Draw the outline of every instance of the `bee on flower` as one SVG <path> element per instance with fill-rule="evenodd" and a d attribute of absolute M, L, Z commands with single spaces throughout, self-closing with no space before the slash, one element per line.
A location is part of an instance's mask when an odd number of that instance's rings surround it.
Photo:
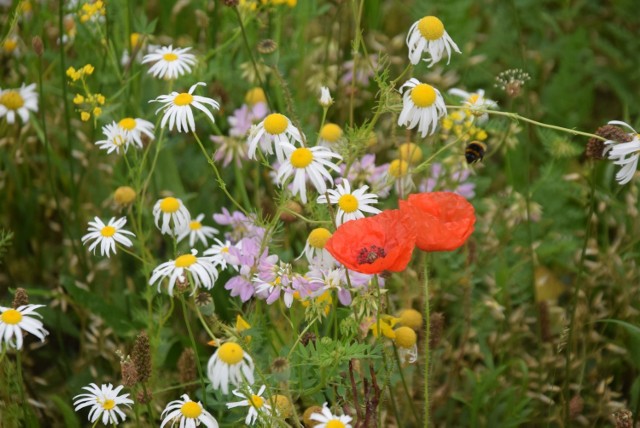
<path fill-rule="evenodd" d="M 398 119 L 398 125 L 412 129 L 418 126 L 418 130 L 423 138 L 434 133 L 436 129 L 439 119 L 447 114 L 445 103 L 441 94 L 437 89 L 430 85 L 419 82 L 416 78 L 412 78 L 400 87 L 400 91 L 403 95 L 403 107 L 400 115 Z"/>
<path fill-rule="evenodd" d="M 445 30 L 444 25 L 440 19 L 434 16 L 426 16 L 413 24 L 410 29 L 407 36 L 406 41 L 409 51 L 409 56 L 410 62 L 414 65 L 418 64 L 422 58 L 423 53 L 427 53 L 429 57 L 423 59 L 430 67 L 441 60 L 445 52 L 447 56 L 447 63 L 449 63 L 452 50 L 460 54 L 461 51 Z"/>

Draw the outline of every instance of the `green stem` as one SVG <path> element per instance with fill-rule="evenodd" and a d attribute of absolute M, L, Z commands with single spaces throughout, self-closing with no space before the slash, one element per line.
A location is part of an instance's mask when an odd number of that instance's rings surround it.
<path fill-rule="evenodd" d="M 312 320 L 298 336 L 295 342 L 289 352 L 287 356 L 287 360 L 290 360 L 293 353 L 296 347 L 301 340 L 301 339 L 306 333 L 315 323 L 318 319 L 319 317 L 317 316 Z"/>
<path fill-rule="evenodd" d="M 27 414 L 27 402 L 25 396 L 25 390 L 23 376 L 22 368 L 21 351 L 18 351 L 16 354 L 17 371 L 18 381 L 17 383 L 19 388 L 20 400 L 24 418 L 25 423 L 28 419 Z"/>
<path fill-rule="evenodd" d="M 196 363 L 201 385 L 204 405 L 206 408 L 206 398 L 204 376 L 202 367 L 198 353 L 195 338 L 192 331 L 188 318 L 187 313 L 187 308 L 184 297 L 181 293 L 180 295 L 180 300 L 183 312 L 184 321 L 188 331 L 189 336 L 195 355 Z M 189 278 L 189 279 L 191 283 L 191 278 Z"/>
<path fill-rule="evenodd" d="M 424 407 L 425 411 L 424 424 L 425 428 L 428 428 L 429 424 L 430 407 L 429 396 L 429 383 L 430 361 L 430 350 L 429 346 L 430 338 L 430 315 L 429 292 L 428 269 L 428 255 L 425 255 L 424 262 L 424 289 L 425 297 L 424 295 L 425 307 L 425 346 L 424 391 Z"/>

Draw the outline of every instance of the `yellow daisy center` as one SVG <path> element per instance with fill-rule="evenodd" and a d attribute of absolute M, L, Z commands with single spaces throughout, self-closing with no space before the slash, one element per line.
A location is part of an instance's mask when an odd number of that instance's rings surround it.
<path fill-rule="evenodd" d="M 168 213 L 172 213 L 177 212 L 180 206 L 180 202 L 175 198 L 171 197 L 167 197 L 162 200 L 160 204 L 160 210 L 163 212 Z"/>
<path fill-rule="evenodd" d="M 242 349 L 238 344 L 231 342 L 227 342 L 220 347 L 218 351 L 218 356 L 221 361 L 230 365 L 234 365 L 239 363 L 243 359 L 244 353 Z"/>
<path fill-rule="evenodd" d="M 114 193 L 114 199 L 117 204 L 123 205 L 127 205 L 133 202 L 136 196 L 136 193 L 134 189 L 128 186 L 122 186 L 118 187 Z"/>
<path fill-rule="evenodd" d="M 189 267 L 195 263 L 197 262 L 197 257 L 191 254 L 184 254 L 186 255 L 179 256 L 175 261 L 175 267 L 178 268 L 185 268 Z"/>
<path fill-rule="evenodd" d="M 114 408 L 116 404 L 114 400 L 110 399 L 105 399 L 101 404 L 104 410 L 110 410 Z"/>
<path fill-rule="evenodd" d="M 410 348 L 415 345 L 417 340 L 417 336 L 414 330 L 409 327 L 400 327 L 395 330 L 395 342 L 397 346 L 404 348 Z"/>
<path fill-rule="evenodd" d="M 140 35 L 141 34 L 133 32 L 135 33 L 131 33 L 130 38 L 130 42 L 132 47 L 134 48 L 138 46 L 138 42 L 140 41 Z"/>
<path fill-rule="evenodd" d="M 411 98 L 415 105 L 421 108 L 428 107 L 434 104 L 436 100 L 436 93 L 435 89 L 431 86 L 427 84 L 418 84 L 412 89 L 411 94 Z"/>
<path fill-rule="evenodd" d="M 346 194 L 339 197 L 338 204 L 341 209 L 347 213 L 350 213 L 355 211 L 358 209 L 359 203 L 356 197 L 351 194 Z"/>
<path fill-rule="evenodd" d="M 10 90 L 3 93 L 5 94 L 0 95 L 0 104 L 3 104 L 7 109 L 12 110 L 16 110 L 20 108 L 24 105 L 24 100 L 18 91 Z"/>
<path fill-rule="evenodd" d="M 331 123 L 327 123 L 329 124 L 324 125 L 320 132 L 320 137 L 325 140 L 331 142 L 336 142 L 342 135 L 342 129 L 338 125 Z"/>
<path fill-rule="evenodd" d="M 325 426 L 327 428 L 345 428 L 345 424 L 341 422 L 342 421 L 335 419 L 331 419 L 333 420 L 328 421 Z"/>
<path fill-rule="evenodd" d="M 253 394 L 250 399 L 249 401 L 251 402 L 252 406 L 258 409 L 262 407 L 264 403 L 264 399 L 261 397 L 257 395 Z"/>
<path fill-rule="evenodd" d="M 181 407 L 181 412 L 184 417 L 194 419 L 200 416 L 202 412 L 202 408 L 196 403 L 192 401 L 189 401 L 184 403 Z"/>
<path fill-rule="evenodd" d="M 179 93 L 174 99 L 174 104 L 178 106 L 183 106 L 190 105 L 193 101 L 193 97 L 191 94 L 187 93 Z"/>
<path fill-rule="evenodd" d="M 170 52 L 163 55 L 163 59 L 168 62 L 172 62 L 178 59 L 178 56 L 174 53 Z"/>
<path fill-rule="evenodd" d="M 229 253 L 229 249 L 228 247 L 224 247 L 219 251 L 222 253 Z"/>
<path fill-rule="evenodd" d="M 407 327 L 409 327 L 415 330 L 421 328 L 423 323 L 423 319 L 422 314 L 414 309 L 406 309 L 401 312 L 399 316 L 401 324 Z"/>
<path fill-rule="evenodd" d="M 408 164 L 405 160 L 397 159 L 391 162 L 389 166 L 389 170 L 388 170 L 390 175 L 396 178 L 401 177 L 406 175 L 408 171 Z"/>
<path fill-rule="evenodd" d="M 266 96 L 262 88 L 256 87 L 251 89 L 246 93 L 245 100 L 246 103 L 252 106 L 260 102 L 266 102 Z"/>
<path fill-rule="evenodd" d="M 292 154 L 290 160 L 291 164 L 296 168 L 304 168 L 308 166 L 313 160 L 313 154 L 311 150 L 307 148 L 297 148 Z"/>
<path fill-rule="evenodd" d="M 443 36 L 444 32 L 444 26 L 441 20 L 436 17 L 432 16 L 428 16 L 421 19 L 418 24 L 418 29 L 424 38 L 430 41 L 434 41 L 439 39 Z"/>
<path fill-rule="evenodd" d="M 106 226 L 102 228 L 100 232 L 102 236 L 108 238 L 108 237 L 112 237 L 116 232 L 116 228 L 112 226 Z"/>
<path fill-rule="evenodd" d="M 197 221 L 193 220 L 195 221 L 191 221 L 189 225 L 190 230 L 199 230 L 203 227 L 202 226 L 201 222 Z"/>
<path fill-rule="evenodd" d="M 328 229 L 324 228 L 314 228 L 310 233 L 308 237 L 308 242 L 311 247 L 315 248 L 320 249 L 324 248 L 327 241 L 332 235 Z"/>
<path fill-rule="evenodd" d="M 119 121 L 119 126 L 124 129 L 130 131 L 136 128 L 136 123 L 135 119 L 128 117 Z"/>
<path fill-rule="evenodd" d="M 0 315 L 0 320 L 6 324 L 15 325 L 20 323 L 22 319 L 22 314 L 18 311 L 14 309 L 8 309 Z"/>
<path fill-rule="evenodd" d="M 422 158 L 422 150 L 416 144 L 412 143 L 403 143 L 399 148 L 399 158 L 407 161 L 412 164 L 418 163 Z"/>
<path fill-rule="evenodd" d="M 478 102 L 479 98 L 479 95 L 477 94 L 473 94 L 471 95 L 470 95 L 467 101 L 470 104 L 474 105 Z"/>
<path fill-rule="evenodd" d="M 265 131 L 272 135 L 276 135 L 281 134 L 287 129 L 288 125 L 288 121 L 286 117 L 281 114 L 275 113 L 267 116 L 264 121 L 264 127 Z"/>
<path fill-rule="evenodd" d="M 6 39 L 3 44 L 3 50 L 4 48 L 5 52 L 10 53 L 15 50 L 17 46 L 17 42 L 13 39 Z"/>

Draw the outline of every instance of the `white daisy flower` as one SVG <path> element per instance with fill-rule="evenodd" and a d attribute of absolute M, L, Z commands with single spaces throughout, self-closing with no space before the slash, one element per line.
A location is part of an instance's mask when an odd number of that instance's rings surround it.
<path fill-rule="evenodd" d="M 153 208 L 153 213 L 156 227 L 160 230 L 162 234 L 167 234 L 175 236 L 180 235 L 184 230 L 189 228 L 191 217 L 189 212 L 180 199 L 172 197 L 167 197 L 157 201 Z M 162 226 L 158 225 L 162 219 Z"/>
<path fill-rule="evenodd" d="M 640 154 L 640 135 L 635 129 L 625 122 L 621 121 L 609 121 L 608 125 L 616 125 L 623 126 L 633 132 L 627 134 L 633 139 L 628 142 L 617 142 L 610 139 L 604 143 L 609 145 L 608 155 L 609 159 L 614 160 L 614 164 L 623 166 L 616 175 L 616 180 L 622 185 L 628 183 L 634 176 L 637 169 L 638 161 Z"/>
<path fill-rule="evenodd" d="M 443 97 L 437 89 L 430 85 L 419 82 L 416 78 L 412 78 L 400 87 L 401 94 L 406 86 L 407 88 L 403 95 L 403 108 L 398 120 L 398 125 L 403 126 L 407 126 L 408 129 L 412 129 L 417 125 L 422 137 L 429 135 L 434 133 L 440 118 L 446 115 L 446 107 Z"/>
<path fill-rule="evenodd" d="M 180 256 L 174 260 L 170 260 L 161 264 L 153 270 L 152 275 L 149 281 L 149 285 L 153 285 L 158 280 L 158 292 L 160 292 L 160 287 L 164 278 L 169 278 L 168 293 L 172 297 L 173 289 L 177 281 L 184 282 L 188 280 L 186 273 L 190 273 L 194 283 L 194 294 L 198 287 L 203 287 L 210 290 L 214 285 L 218 277 L 218 272 L 215 267 L 213 257 L 204 256 L 202 257 L 197 257 L 197 251 L 192 249 L 190 254 L 185 254 Z"/>
<path fill-rule="evenodd" d="M 8 89 L 2 90 L 0 87 L 0 118 L 6 116 L 7 123 L 11 124 L 15 123 L 16 114 L 20 117 L 23 123 L 29 122 L 29 111 L 38 112 L 38 95 L 35 91 L 36 84 L 31 84 L 27 86 L 23 85 L 18 89 Z"/>
<path fill-rule="evenodd" d="M 331 158 L 342 159 L 341 156 L 324 147 L 320 146 L 309 148 L 304 147 L 296 148 L 291 143 L 282 143 L 282 148 L 286 155 L 286 159 L 280 166 L 277 172 L 276 180 L 280 186 L 284 186 L 284 184 L 292 175 L 294 176 L 292 190 L 293 195 L 299 194 L 303 203 L 307 203 L 306 190 L 306 181 L 307 175 L 319 194 L 323 194 L 327 190 L 326 181 L 333 183 L 333 179 L 327 169 L 331 169 L 337 172 L 340 171 L 338 166 L 331 161 Z"/>
<path fill-rule="evenodd" d="M 154 130 L 154 125 L 150 122 L 144 119 L 127 117 L 118 122 L 118 127 L 125 131 L 125 135 L 128 143 L 135 144 L 138 148 L 143 148 L 143 144 L 141 134 L 145 134 L 150 140 L 154 140 L 153 128 Z"/>
<path fill-rule="evenodd" d="M 456 88 L 452 88 L 448 92 L 463 99 L 463 104 L 468 107 L 473 116 L 477 117 L 479 124 L 488 121 L 488 114 L 482 111 L 489 109 L 493 109 L 497 108 L 497 102 L 484 97 L 485 90 L 480 89 L 476 92 L 472 93 Z"/>
<path fill-rule="evenodd" d="M 320 227 L 312 230 L 309 234 L 303 252 L 300 257 L 304 255 L 309 263 L 326 267 L 332 266 L 335 264 L 335 260 L 325 248 L 326 243 L 332 235 L 328 229 Z"/>
<path fill-rule="evenodd" d="M 210 359 L 208 363 L 207 370 L 208 377 L 211 382 L 214 389 L 221 389 L 224 394 L 228 394 L 230 383 L 237 388 L 242 382 L 251 385 L 254 381 L 254 366 L 252 358 L 245 352 L 239 344 L 232 342 L 226 342 L 220 346 Z"/>
<path fill-rule="evenodd" d="M 309 418 L 320 423 L 315 425 L 315 428 L 352 428 L 351 424 L 350 424 L 352 417 L 345 415 L 340 416 L 332 414 L 331 410 L 328 408 L 327 403 L 324 403 L 322 409 L 320 413 L 312 413 Z"/>
<path fill-rule="evenodd" d="M 321 129 L 319 135 L 318 145 L 326 147 L 330 147 L 334 145 L 340 141 L 343 135 L 343 131 L 340 126 L 333 123 L 326 123 Z"/>
<path fill-rule="evenodd" d="M 329 198 L 329 203 L 338 205 L 336 217 L 336 226 L 339 226 L 348 221 L 363 218 L 365 217 L 364 213 L 376 214 L 382 211 L 370 205 L 378 203 L 378 196 L 371 193 L 366 193 L 369 187 L 365 185 L 352 192 L 348 179 L 343 179 L 341 184 L 337 185 L 335 190 L 331 189 L 327 190 Z M 327 204 L 327 195 L 320 195 L 317 199 L 317 203 Z"/>
<path fill-rule="evenodd" d="M 271 406 L 267 402 L 262 396 L 266 388 L 263 384 L 255 395 L 251 388 L 247 388 L 247 393 L 240 390 L 235 390 L 231 392 L 238 397 L 243 398 L 242 401 L 226 403 L 229 409 L 242 406 L 249 407 L 248 413 L 244 423 L 247 425 L 254 425 L 260 414 L 269 414 L 271 410 Z"/>
<path fill-rule="evenodd" d="M 88 416 L 91 423 L 97 422 L 102 414 L 102 423 L 105 425 L 115 425 L 126 420 L 126 416 L 118 406 L 122 405 L 129 407 L 134 403 L 129 397 L 128 393 L 120 396 L 118 395 L 124 386 L 119 386 L 114 389 L 112 384 L 102 384 L 99 388 L 94 382 L 88 386 L 82 388 L 90 392 L 78 395 L 74 397 L 74 410 L 77 411 L 85 407 L 92 406 Z"/>
<path fill-rule="evenodd" d="M 202 225 L 201 221 L 203 220 L 205 214 L 199 214 L 196 219 L 190 221 L 188 227 L 183 230 L 177 237 L 178 242 L 182 241 L 189 234 L 189 245 L 193 247 L 197 238 L 204 246 L 208 245 L 207 239 L 211 239 L 216 234 L 220 231 L 214 227 L 206 226 Z"/>
<path fill-rule="evenodd" d="M 393 339 L 399 353 L 400 361 L 404 362 L 408 364 L 416 363 L 418 354 L 417 347 L 417 336 L 415 332 L 411 327 L 403 326 L 394 330 L 395 336 Z"/>
<path fill-rule="evenodd" d="M 191 66 L 196 65 L 196 56 L 187 52 L 192 48 L 174 48 L 170 45 L 159 48 L 144 56 L 142 63 L 145 64 L 151 62 L 156 62 L 147 72 L 160 79 L 175 79 L 187 73 L 191 73 L 192 69 Z"/>
<path fill-rule="evenodd" d="M 23 344 L 23 331 L 29 332 L 44 342 L 45 338 L 49 333 L 43 326 L 42 322 L 34 317 L 41 317 L 35 310 L 45 305 L 39 305 L 29 304 L 20 306 L 17 308 L 0 307 L 0 343 L 4 343 L 7 348 L 21 349 Z"/>
<path fill-rule="evenodd" d="M 198 82 L 190 87 L 188 93 L 179 93 L 175 91 L 168 95 L 162 95 L 155 99 L 148 102 L 160 102 L 165 104 L 157 110 L 156 114 L 162 110 L 165 110 L 160 126 L 163 128 L 168 122 L 170 132 L 176 124 L 177 132 L 187 132 L 196 130 L 194 116 L 191 107 L 195 108 L 205 113 L 212 122 L 216 122 L 211 112 L 207 109 L 206 104 L 215 110 L 219 110 L 219 103 L 212 99 L 192 94 L 199 85 L 206 86 L 204 82 Z"/>
<path fill-rule="evenodd" d="M 409 55 L 410 62 L 414 65 L 418 64 L 421 58 L 423 53 L 428 53 L 430 57 L 423 60 L 427 62 L 429 67 L 440 61 L 445 51 L 447 55 L 449 64 L 452 48 L 456 53 L 461 53 L 461 51 L 445 30 L 442 21 L 436 17 L 432 16 L 426 16 L 412 25 L 407 36 L 406 41 L 409 51 Z"/>
<path fill-rule="evenodd" d="M 275 146 L 275 152 L 279 163 L 284 160 L 282 145 L 285 143 L 293 144 L 293 140 L 301 144 L 302 142 L 302 136 L 300 132 L 285 115 L 274 113 L 265 117 L 265 119 L 251 129 L 248 139 L 249 144 L 248 155 L 250 159 L 256 159 L 256 150 L 259 142 L 262 151 L 268 154 L 272 154 Z"/>
<path fill-rule="evenodd" d="M 163 428 L 167 423 L 171 427 L 179 423 L 179 428 L 195 428 L 201 424 L 209 428 L 218 428 L 218 421 L 202 406 L 201 402 L 195 402 L 191 400 L 187 394 L 183 394 L 180 399 L 169 402 L 160 416 L 163 418 L 160 428 Z"/>
<path fill-rule="evenodd" d="M 323 85 L 320 89 L 321 93 L 320 97 L 319 102 L 322 107 L 326 108 L 330 107 L 333 103 L 334 102 L 331 96 L 329 88 Z"/>
<path fill-rule="evenodd" d="M 99 148 L 107 151 L 107 154 L 111 154 L 112 152 L 116 152 L 116 154 L 120 154 L 120 149 L 124 154 L 128 148 L 129 143 L 129 139 L 126 131 L 122 128 L 115 123 L 115 121 L 102 127 L 102 131 L 106 138 L 105 140 L 100 140 L 95 143 Z"/>
<path fill-rule="evenodd" d="M 242 246 L 242 240 L 233 245 L 230 240 L 226 240 L 224 243 L 215 237 L 216 244 L 212 245 L 209 249 L 205 250 L 203 254 L 206 256 L 212 256 L 214 264 L 220 266 L 222 270 L 226 269 L 228 263 L 237 271 L 240 264 L 240 261 L 237 256 L 231 254 L 230 251 L 231 246 L 241 250 Z"/>
<path fill-rule="evenodd" d="M 89 222 L 88 233 L 80 239 L 85 246 L 90 240 L 96 240 L 90 245 L 89 250 L 95 254 L 95 250 L 100 244 L 100 249 L 101 255 L 109 258 L 111 252 L 116 253 L 116 242 L 126 247 L 131 247 L 134 243 L 124 235 L 136 236 L 133 232 L 122 229 L 127 221 L 126 216 L 117 220 L 113 216 L 106 226 L 100 218 L 95 217 L 94 220 Z"/>

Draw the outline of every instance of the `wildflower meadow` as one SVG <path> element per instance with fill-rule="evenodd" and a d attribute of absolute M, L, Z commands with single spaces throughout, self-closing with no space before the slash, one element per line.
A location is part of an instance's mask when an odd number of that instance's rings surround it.
<path fill-rule="evenodd" d="M 640 242 L 638 159 L 640 155 L 640 17 L 635 0 L 539 0 L 0 0 L 0 427 L 314 427 L 318 428 L 413 427 L 638 427 L 640 410 Z"/>

